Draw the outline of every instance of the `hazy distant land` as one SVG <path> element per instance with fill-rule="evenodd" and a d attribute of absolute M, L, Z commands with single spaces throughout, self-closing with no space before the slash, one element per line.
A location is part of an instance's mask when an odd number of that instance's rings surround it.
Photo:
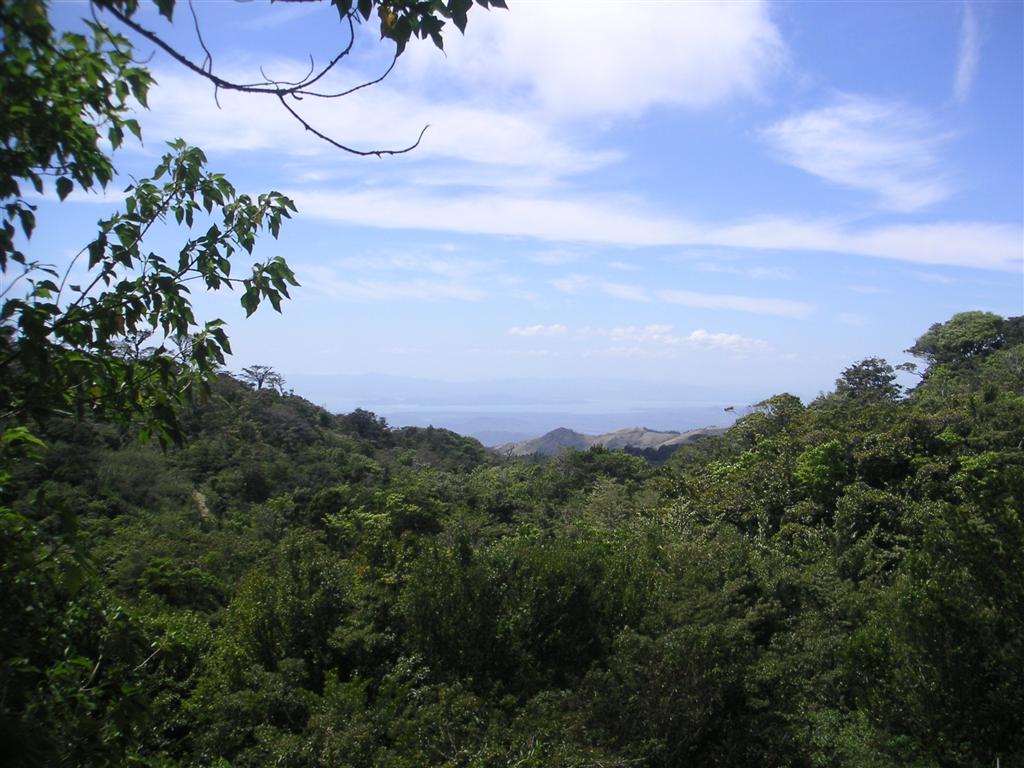
<path fill-rule="evenodd" d="M 725 393 L 708 388 L 665 382 L 639 382 L 620 380 L 549 380 L 537 379 L 453 382 L 375 375 L 345 376 L 289 376 L 289 384 L 298 393 L 334 412 L 348 412 L 359 407 L 384 417 L 393 426 L 436 426 L 474 437 L 490 447 L 532 439 L 562 427 L 590 435 L 598 435 L 639 426 L 652 431 L 680 432 L 709 427 L 727 427 L 759 396 L 748 393 Z"/>

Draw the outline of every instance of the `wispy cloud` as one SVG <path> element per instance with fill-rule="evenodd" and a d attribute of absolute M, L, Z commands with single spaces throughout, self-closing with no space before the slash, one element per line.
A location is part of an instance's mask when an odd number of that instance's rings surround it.
<path fill-rule="evenodd" d="M 846 94 L 831 105 L 797 114 L 771 126 L 762 133 L 783 160 L 807 172 L 839 185 L 872 192 L 884 208 L 905 212 L 920 210 L 949 197 L 953 190 L 941 167 L 939 151 L 951 136 L 938 130 L 925 115 L 902 104 Z"/>
<path fill-rule="evenodd" d="M 465 280 L 484 275 L 494 278 L 494 272 L 499 263 L 494 261 L 468 258 L 448 257 L 441 257 L 419 254 L 396 253 L 378 256 L 353 256 L 336 259 L 331 263 L 337 268 L 349 274 L 358 273 L 412 272 L 439 276 L 457 280 Z"/>
<path fill-rule="evenodd" d="M 668 289 L 650 291 L 642 286 L 607 282 L 585 275 L 573 274 L 557 280 L 551 281 L 551 285 L 563 292 L 573 294 L 591 291 L 622 300 L 646 303 L 654 301 L 670 304 L 704 309 L 737 311 L 747 313 L 787 317 L 805 317 L 813 311 L 813 307 L 807 303 L 785 299 L 743 296 Z"/>
<path fill-rule="evenodd" d="M 638 286 L 618 283 L 602 282 L 599 285 L 601 292 L 611 297 L 629 301 L 644 302 L 650 301 L 647 291 L 643 288 Z"/>
<path fill-rule="evenodd" d="M 926 272 L 912 272 L 911 275 L 922 282 L 941 285 L 951 285 L 956 282 L 952 277 L 936 273 Z"/>
<path fill-rule="evenodd" d="M 953 86 L 953 99 L 958 104 L 966 101 L 970 93 L 977 71 L 980 60 L 981 42 L 978 22 L 971 2 L 965 2 L 961 25 L 958 51 Z"/>
<path fill-rule="evenodd" d="M 577 252 L 561 249 L 551 249 L 532 254 L 527 257 L 529 261 L 546 266 L 560 266 L 578 261 L 584 256 Z"/>
<path fill-rule="evenodd" d="M 478 287 L 455 281 L 421 279 L 403 280 L 384 280 L 348 279 L 338 276 L 333 270 L 313 265 L 298 265 L 296 272 L 301 275 L 303 284 L 313 291 L 340 301 L 365 302 L 385 302 L 407 300 L 434 301 L 448 299 L 477 302 L 487 297 L 486 291 Z"/>
<path fill-rule="evenodd" d="M 314 291 L 338 300 L 362 302 L 416 300 L 441 300 L 480 301 L 489 295 L 484 285 L 506 284 L 519 279 L 497 271 L 499 263 L 485 260 L 425 254 L 392 253 L 375 256 L 352 256 L 335 259 L 327 263 L 298 262 L 294 266 L 301 283 Z"/>
<path fill-rule="evenodd" d="M 792 270 L 782 267 L 773 267 L 757 266 L 743 267 L 713 262 L 697 262 L 694 267 L 700 272 L 709 273 L 729 274 L 757 280 L 765 279 L 772 280 L 793 280 L 795 276 Z"/>
<path fill-rule="evenodd" d="M 509 328 L 508 334 L 515 336 L 530 337 L 545 336 L 547 337 L 565 334 L 568 330 L 567 326 L 560 324 L 554 324 L 548 325 L 539 324 L 530 326 L 520 326 Z"/>
<path fill-rule="evenodd" d="M 655 292 L 656 297 L 664 302 L 698 308 L 728 310 L 757 314 L 799 318 L 805 317 L 813 311 L 813 307 L 807 303 L 783 299 L 747 297 L 721 294 L 710 294 L 681 290 L 663 290 Z"/>
<path fill-rule="evenodd" d="M 400 186 L 368 191 L 291 190 L 303 215 L 342 223 L 391 229 L 415 229 L 473 234 L 521 236 L 554 243 L 594 243 L 623 246 L 694 246 L 859 255 L 923 264 L 945 265 L 1018 272 L 1024 261 L 1024 238 L 1018 226 L 970 221 L 946 221 L 857 228 L 834 220 L 781 217 L 761 217 L 728 224 L 694 222 L 650 212 L 636 203 L 615 198 L 496 195 L 425 195 L 415 189 Z M 574 284 L 562 278 L 563 285 Z"/>
<path fill-rule="evenodd" d="M 606 266 L 611 269 L 619 271 L 625 271 L 630 272 L 637 271 L 641 268 L 633 263 L 629 263 L 621 261 L 609 261 Z"/>
<path fill-rule="evenodd" d="M 593 283 L 592 279 L 586 276 L 578 274 L 571 274 L 549 281 L 551 285 L 561 292 L 571 294 L 577 294 Z"/>

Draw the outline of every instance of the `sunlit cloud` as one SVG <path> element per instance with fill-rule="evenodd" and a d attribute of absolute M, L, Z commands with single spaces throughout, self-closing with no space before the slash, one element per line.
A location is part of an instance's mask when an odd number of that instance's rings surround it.
<path fill-rule="evenodd" d="M 766 2 L 678 3 L 584 2 L 580 0 L 553 0 L 549 2 L 510 3 L 509 13 L 475 14 L 472 33 L 447 39 L 444 56 L 424 45 L 407 51 L 401 76 L 419 80 L 425 87 L 444 78 L 458 77 L 463 84 L 496 103 L 513 103 L 560 118 L 629 116 L 658 105 L 702 109 L 737 97 L 755 95 L 785 66 L 788 54 Z"/>
<path fill-rule="evenodd" d="M 461 102 L 434 100 L 384 84 L 347 96 L 342 110 L 335 101 L 306 99 L 295 109 L 320 131 L 360 150 L 398 149 L 412 144 L 423 127 L 430 126 L 414 153 L 393 160 L 391 169 L 416 176 L 415 168 L 431 161 L 470 163 L 472 170 L 454 164 L 417 177 L 421 185 L 532 186 L 527 181 L 542 169 L 548 182 L 562 175 L 590 171 L 619 159 L 618 153 L 607 150 L 586 150 L 561 138 L 553 127 L 520 112 L 497 107 L 489 108 Z M 180 136 L 213 152 L 264 152 L 343 167 L 360 162 L 309 136 L 292 116 L 268 99 L 229 91 L 220 93 L 218 110 L 211 94 L 200 93 L 192 76 L 171 72 L 157 72 L 160 85 L 150 96 L 150 110 L 143 115 L 144 138 L 159 149 L 161 140 Z M 321 166 L 294 172 L 297 179 L 327 173 Z M 523 169 L 529 169 L 531 177 L 522 176 Z"/>
<path fill-rule="evenodd" d="M 896 211 L 916 211 L 945 199 L 954 191 L 942 167 L 939 151 L 951 136 L 938 130 L 925 115 L 902 104 L 846 94 L 831 105 L 797 114 L 776 123 L 764 131 L 764 136 L 784 161 L 832 183 L 873 193 L 883 207 Z"/>

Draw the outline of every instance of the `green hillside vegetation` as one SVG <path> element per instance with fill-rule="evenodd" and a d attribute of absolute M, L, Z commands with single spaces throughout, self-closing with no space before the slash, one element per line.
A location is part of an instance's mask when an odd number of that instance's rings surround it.
<path fill-rule="evenodd" d="M 175 52 L 145 25 L 137 0 L 95 0 L 81 32 L 55 31 L 45 1 L 0 0 L 0 135 L 0 274 L 0 718 L 0 761 L 11 766 L 289 767 L 850 766 L 1012 766 L 1024 761 L 1024 319 L 969 311 L 930 328 L 909 350 L 926 365 L 918 385 L 904 392 L 888 362 L 870 358 L 846 368 L 833 390 L 808 404 L 784 393 L 764 401 L 724 433 L 682 446 L 660 464 L 600 447 L 543 458 L 502 459 L 472 440 L 439 429 L 394 429 L 370 412 L 333 415 L 290 393 L 256 365 L 245 372 L 255 389 L 219 371 L 231 350 L 223 321 L 196 317 L 190 291 L 235 289 L 247 316 L 265 305 L 278 309 L 298 280 L 282 258 L 252 255 L 259 236 L 275 238 L 296 207 L 280 193 L 246 194 L 208 167 L 202 150 L 174 140 L 149 178 L 133 178 L 121 203 L 61 268 L 32 252 L 37 195 L 98 192 L 117 178 L 110 152 L 142 130 L 133 115 L 154 83 L 145 55 L 136 56 L 125 30 Z M 203 62 L 178 61 L 218 88 L 274 96 L 288 112 L 346 54 L 344 33 L 370 22 L 397 47 L 465 29 L 470 8 L 504 7 L 502 0 L 334 0 L 343 36 L 338 57 L 298 83 L 223 81 Z M 158 254 L 147 235 L 176 224 L 181 246 Z M 414 148 L 354 150 L 302 123 L 340 151 L 386 156 Z M 159 14 L 171 23 L 176 1 L 157 0 Z"/>
<path fill-rule="evenodd" d="M 250 388 L 223 374 L 206 399 L 179 414 L 185 444 L 164 451 L 130 423 L 63 417 L 46 421 L 38 456 L 7 457 L 0 578 L 0 735 L 10 765 L 291 766 L 990 766 L 1024 761 L 1024 449 L 1024 322 L 975 311 L 931 327 L 911 349 L 927 365 L 918 385 L 903 393 L 889 364 L 872 358 L 845 369 L 834 390 L 805 405 L 786 393 L 767 399 L 724 434 L 683 446 L 662 466 L 602 447 L 540 460 L 499 458 L 474 441 L 440 429 L 393 429 L 367 411 L 334 416 L 297 396 Z"/>

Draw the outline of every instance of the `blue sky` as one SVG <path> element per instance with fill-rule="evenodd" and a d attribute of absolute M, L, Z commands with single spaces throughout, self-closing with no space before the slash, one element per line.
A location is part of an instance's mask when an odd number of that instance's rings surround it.
<path fill-rule="evenodd" d="M 1024 6 L 1018 2 L 814 2 L 717 4 L 681 2 L 510 2 L 509 12 L 473 10 L 465 39 L 452 29 L 444 56 L 427 43 L 412 44 L 386 82 L 339 101 L 305 100 L 296 107 L 321 130 L 355 147 L 400 148 L 431 125 L 415 153 L 388 159 L 348 157 L 306 134 L 273 100 L 222 93 L 218 110 L 209 86 L 157 54 L 151 64 L 159 83 L 142 118 L 145 143 L 117 154 L 122 172 L 145 174 L 167 139 L 180 136 L 206 149 L 211 164 L 248 192 L 274 188 L 293 196 L 300 210 L 277 242 L 262 242 L 257 255 L 285 255 L 302 283 L 280 316 L 266 309 L 245 322 L 232 297 L 200 297 L 202 313 L 227 318 L 236 354 L 229 367 L 268 363 L 289 376 L 375 373 L 463 381 L 518 378 L 631 380 L 641 401 L 646 382 L 712 387 L 753 401 L 784 390 L 806 397 L 828 388 L 845 365 L 871 354 L 902 362 L 903 352 L 929 325 L 969 308 L 1021 315 L 1024 305 Z M 258 77 L 260 65 L 276 77 L 302 76 L 310 55 L 323 62 L 346 36 L 329 7 L 195 2 L 217 71 L 246 81 Z M 36 248 L 60 254 L 77 250 L 111 196 L 41 206 Z M 335 82 L 347 85 L 381 73 L 390 49 L 367 27 Z M 172 30 L 152 13 L 141 18 L 195 53 L 186 4 Z M 54 9 L 69 25 L 85 8 L 69 2 Z M 166 231 L 154 245 L 171 248 L 177 235 Z"/>

